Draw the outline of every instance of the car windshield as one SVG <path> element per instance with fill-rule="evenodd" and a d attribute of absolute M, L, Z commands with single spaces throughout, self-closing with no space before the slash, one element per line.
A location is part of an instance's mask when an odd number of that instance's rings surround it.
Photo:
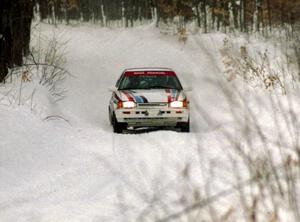
<path fill-rule="evenodd" d="M 131 76 L 123 76 L 119 84 L 118 90 L 134 89 L 173 89 L 182 90 L 182 87 L 179 81 L 175 75 L 133 75 Z"/>

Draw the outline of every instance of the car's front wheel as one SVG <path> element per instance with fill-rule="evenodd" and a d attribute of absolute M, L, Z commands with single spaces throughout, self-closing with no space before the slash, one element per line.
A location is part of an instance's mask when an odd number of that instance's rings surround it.
<path fill-rule="evenodd" d="M 110 125 L 113 125 L 113 117 L 109 106 L 108 108 L 108 112 Z"/>
<path fill-rule="evenodd" d="M 116 118 L 114 114 L 112 118 L 113 131 L 114 133 L 118 133 L 119 134 L 123 133 L 123 130 L 126 129 L 126 124 L 124 123 L 119 123 Z"/>
<path fill-rule="evenodd" d="M 182 123 L 180 123 L 178 124 L 178 128 L 180 128 L 181 132 L 190 132 L 190 121 Z"/>

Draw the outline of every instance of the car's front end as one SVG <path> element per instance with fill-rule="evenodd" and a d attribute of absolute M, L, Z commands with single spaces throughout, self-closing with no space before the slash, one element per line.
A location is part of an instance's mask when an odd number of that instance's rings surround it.
<path fill-rule="evenodd" d="M 123 92 L 122 91 L 118 92 L 120 100 L 116 101 L 115 106 L 115 117 L 119 123 L 125 123 L 129 127 L 149 127 L 153 126 L 162 127 L 175 127 L 181 123 L 185 123 L 189 121 L 189 106 L 188 101 L 182 90 L 178 92 L 174 89 L 175 98 L 171 97 L 171 93 L 164 89 L 162 93 L 160 90 L 156 90 L 153 92 L 152 90 L 151 94 L 157 94 L 165 96 L 165 99 L 162 98 L 158 100 L 149 101 L 145 95 L 149 94 L 149 92 L 143 93 L 138 93 L 144 96 L 135 96 L 136 92 L 129 91 Z M 136 98 L 144 98 L 147 100 L 139 99 Z M 172 101 L 167 101 L 169 97 Z M 122 94 L 128 96 L 123 97 Z M 176 94 L 180 95 L 177 98 Z"/>
<path fill-rule="evenodd" d="M 124 72 L 117 84 L 117 88 L 113 92 L 109 109 L 111 123 L 114 127 L 114 132 L 122 132 L 122 129 L 125 129 L 129 127 L 135 128 L 144 127 L 177 127 L 182 130 L 180 131 L 189 132 L 189 120 L 190 118 L 189 103 L 188 99 L 177 78 L 174 72 L 169 70 L 157 71 L 138 71 L 137 70 Z M 138 81 L 138 85 L 134 85 L 134 81 Z"/>

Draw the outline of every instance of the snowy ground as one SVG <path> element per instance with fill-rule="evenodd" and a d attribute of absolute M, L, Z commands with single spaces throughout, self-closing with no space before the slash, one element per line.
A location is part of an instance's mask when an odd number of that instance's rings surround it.
<path fill-rule="evenodd" d="M 0 129 L 0 221 L 11 222 L 82 221 L 86 222 L 119 221 L 138 221 L 145 217 L 147 210 L 159 199 L 176 204 L 174 209 L 156 210 L 159 215 L 165 215 L 182 206 L 178 202 L 184 193 L 195 187 L 213 194 L 234 183 L 228 175 L 232 169 L 224 154 L 226 146 L 221 140 L 222 129 L 232 126 L 229 109 L 221 86 L 227 84 L 220 68 L 220 60 L 218 51 L 223 39 L 223 34 L 191 35 L 186 45 L 179 43 L 176 37 L 163 35 L 152 26 L 144 26 L 132 29 L 115 29 L 97 28 L 92 26 L 74 27 L 61 26 L 55 29 L 46 25 L 41 25 L 41 34 L 51 36 L 54 32 L 64 39 L 68 40 L 67 61 L 66 67 L 74 76 L 66 81 L 64 87 L 68 90 L 67 97 L 57 104 L 45 103 L 42 116 L 53 115 L 65 118 L 46 121 L 26 106 L 0 105 L 0 121 L 2 125 Z M 186 86 L 192 86 L 194 90 L 191 96 L 192 110 L 192 132 L 188 134 L 171 131 L 157 131 L 144 133 L 119 135 L 113 134 L 108 119 L 107 107 L 110 95 L 107 89 L 115 83 L 122 70 L 129 67 L 152 67 L 172 67 Z M 191 168 L 188 175 L 184 173 L 187 166 Z M 207 191 L 206 181 L 210 181 L 210 187 Z M 230 207 L 225 205 L 224 210 Z"/>

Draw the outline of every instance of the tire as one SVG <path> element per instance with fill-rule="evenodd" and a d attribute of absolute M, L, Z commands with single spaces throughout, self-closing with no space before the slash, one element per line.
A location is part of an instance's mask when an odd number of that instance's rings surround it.
<path fill-rule="evenodd" d="M 126 129 L 126 124 L 124 123 L 119 123 L 116 118 L 114 114 L 112 118 L 113 132 L 118 134 L 122 134 L 124 129 Z"/>
<path fill-rule="evenodd" d="M 108 111 L 109 119 L 110 125 L 113 125 L 113 119 L 110 108 L 109 106 Z"/>
<path fill-rule="evenodd" d="M 190 132 L 190 121 L 189 121 L 185 123 L 181 123 L 180 122 L 179 127 L 181 131 L 182 132 L 188 132 L 186 133 Z"/>

